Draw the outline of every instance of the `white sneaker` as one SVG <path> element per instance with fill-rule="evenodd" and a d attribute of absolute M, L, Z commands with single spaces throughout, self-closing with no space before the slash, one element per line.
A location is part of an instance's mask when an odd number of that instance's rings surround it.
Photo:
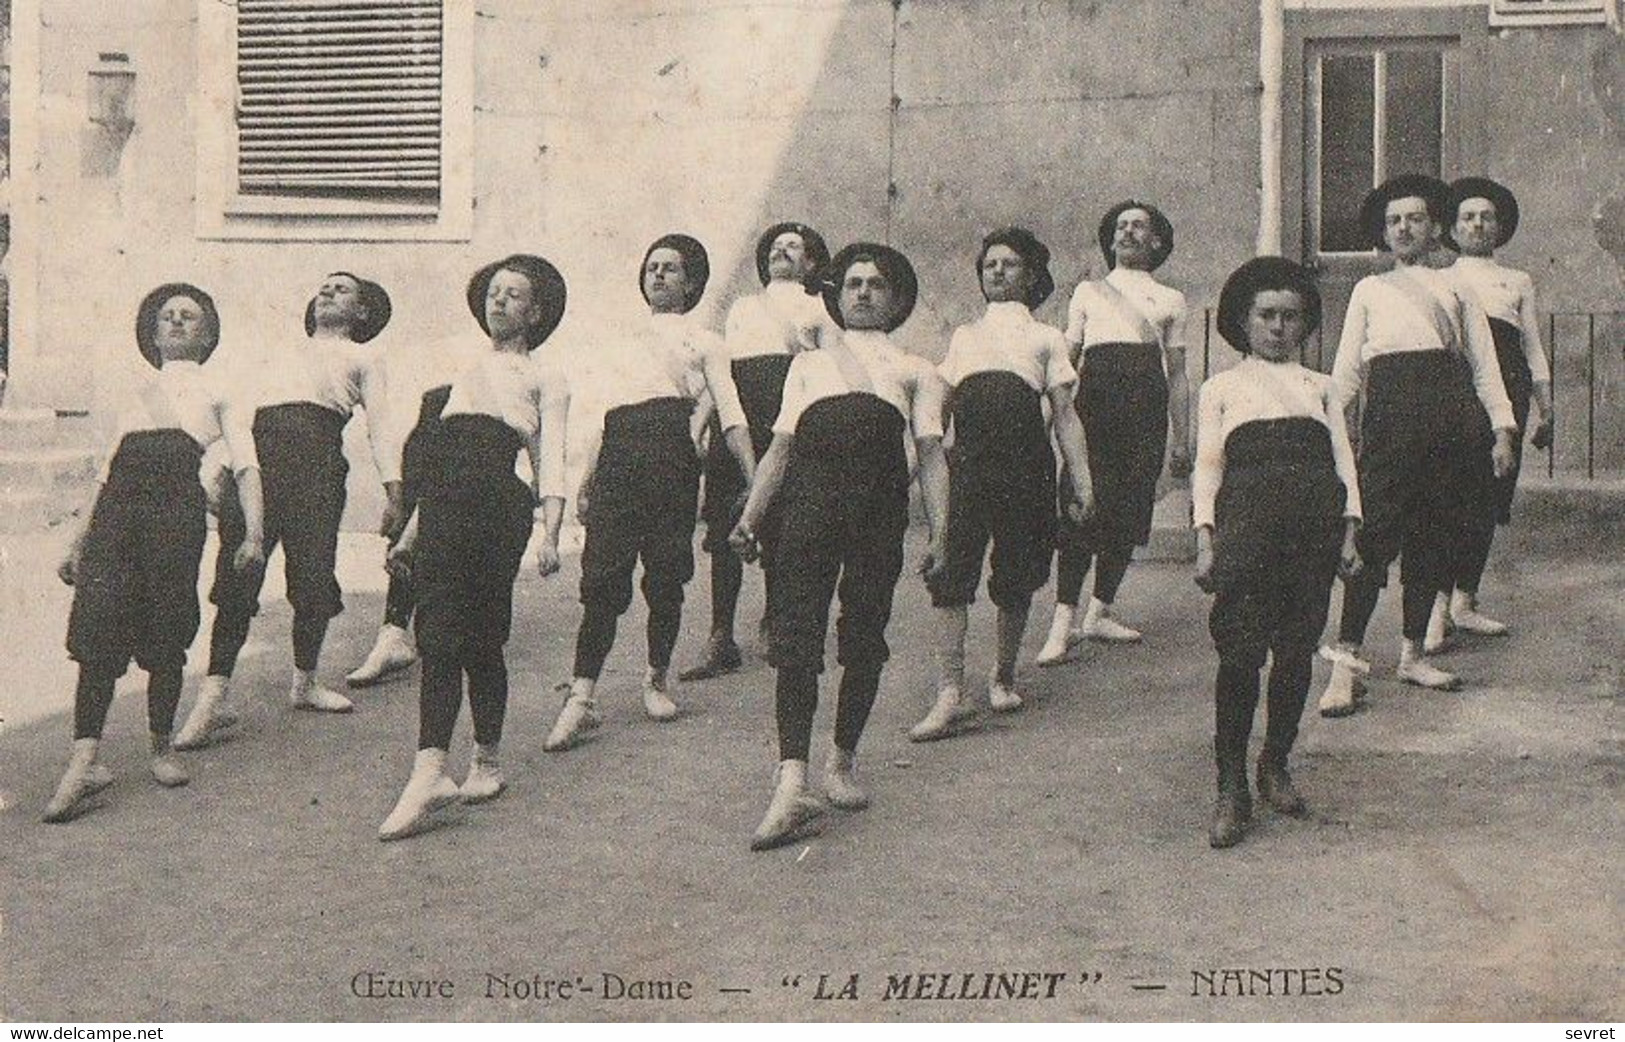
<path fill-rule="evenodd" d="M 185 787 L 190 781 L 190 777 L 179 757 L 176 756 L 168 739 L 161 737 L 155 737 L 152 742 L 152 758 L 150 762 L 150 770 L 153 777 L 159 784 L 167 788 Z"/>
<path fill-rule="evenodd" d="M 1440 593 L 1436 597 L 1430 616 L 1423 643 L 1423 649 L 1426 654 L 1441 653 L 1449 647 L 1453 624 L 1450 600 L 1446 594 Z"/>
<path fill-rule="evenodd" d="M 854 754 L 833 747 L 826 762 L 824 774 L 825 792 L 830 804 L 843 810 L 858 810 L 868 807 L 870 800 L 868 794 L 861 788 L 856 778 L 856 758 Z"/>
<path fill-rule="evenodd" d="M 1352 715 L 1357 710 L 1357 671 L 1345 661 L 1336 661 L 1333 666 L 1327 686 L 1318 702 L 1318 711 L 1322 717 L 1334 718 Z"/>
<path fill-rule="evenodd" d="M 1100 643 L 1117 644 L 1137 643 L 1142 640 L 1142 633 L 1119 622 L 1111 616 L 1109 607 L 1098 601 L 1092 602 L 1081 627 L 1081 634 L 1086 639 Z"/>
<path fill-rule="evenodd" d="M 493 800 L 505 790 L 506 784 L 502 772 L 497 749 L 476 746 L 467 775 L 460 789 L 461 799 L 466 803 L 477 804 Z"/>
<path fill-rule="evenodd" d="M 576 744 L 588 733 L 600 726 L 601 719 L 596 709 L 596 703 L 590 696 L 572 695 L 565 702 L 543 745 L 544 751 L 555 752 L 567 750 Z"/>
<path fill-rule="evenodd" d="M 1371 669 L 1369 661 L 1361 658 L 1357 652 L 1344 647 L 1333 645 L 1323 645 L 1318 652 L 1321 658 L 1334 665 L 1343 664 L 1359 676 L 1369 675 Z"/>
<path fill-rule="evenodd" d="M 444 773 L 445 750 L 428 749 L 417 752 L 412 773 L 396 805 L 379 829 L 379 839 L 383 841 L 397 840 L 421 833 L 441 824 L 444 811 L 460 802 L 460 792 L 457 785 Z"/>
<path fill-rule="evenodd" d="M 645 711 L 649 718 L 658 722 L 665 722 L 675 719 L 680 713 L 679 707 L 666 692 L 667 681 L 664 674 L 659 674 L 651 668 L 646 674 L 642 694 Z"/>
<path fill-rule="evenodd" d="M 203 748 L 212 742 L 224 731 L 238 722 L 238 714 L 228 700 L 229 678 L 211 675 L 205 677 L 199 687 L 197 700 L 173 743 L 175 750 L 186 751 Z"/>
<path fill-rule="evenodd" d="M 1405 683 L 1433 690 L 1458 690 L 1462 685 L 1462 681 L 1457 675 L 1433 666 L 1424 656 L 1411 653 L 1402 655 L 1396 670 L 1396 676 Z"/>
<path fill-rule="evenodd" d="M 417 649 L 410 636 L 404 628 L 386 623 L 379 631 L 376 641 L 363 663 L 346 677 L 346 683 L 351 687 L 366 687 L 377 683 L 389 676 L 413 665 L 418 659 Z"/>
<path fill-rule="evenodd" d="M 350 713 L 355 706 L 351 700 L 316 683 L 306 683 L 296 680 L 289 693 L 290 703 L 295 709 L 308 711 L 330 713 Z"/>
<path fill-rule="evenodd" d="M 1508 625 L 1478 612 L 1474 598 L 1457 591 L 1452 600 L 1451 611 L 1457 628 L 1463 631 L 1484 636 L 1502 636 L 1508 633 Z"/>
<path fill-rule="evenodd" d="M 45 823 L 64 823 L 72 820 L 88 809 L 84 804 L 86 800 L 109 787 L 114 779 L 110 770 L 95 760 L 99 739 L 80 739 L 75 741 L 72 755 L 59 785 L 42 818 Z"/>
<path fill-rule="evenodd" d="M 1013 684 L 1006 684 L 1000 680 L 996 672 L 989 677 L 988 697 L 990 708 L 997 713 L 1008 713 L 1020 710 L 1024 704 L 1023 700 L 1015 690 Z"/>
<path fill-rule="evenodd" d="M 965 700 L 958 689 L 948 687 L 940 690 L 933 706 L 926 716 L 909 730 L 908 737 L 913 742 L 927 742 L 946 738 L 958 733 L 974 715 L 974 708 Z"/>
<path fill-rule="evenodd" d="M 814 834 L 821 828 L 826 806 L 808 791 L 806 783 L 806 763 L 802 761 L 782 761 L 778 769 L 778 779 L 769 808 L 754 834 L 750 843 L 752 851 L 762 851 L 776 848 Z"/>
<path fill-rule="evenodd" d="M 1034 662 L 1040 666 L 1051 666 L 1061 663 L 1076 640 L 1073 625 L 1076 609 L 1072 606 L 1058 603 L 1045 641 Z"/>

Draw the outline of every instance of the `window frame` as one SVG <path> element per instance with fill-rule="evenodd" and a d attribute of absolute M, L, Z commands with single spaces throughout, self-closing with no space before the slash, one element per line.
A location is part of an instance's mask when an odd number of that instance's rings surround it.
<path fill-rule="evenodd" d="M 1575 25 L 1614 24 L 1617 19 L 1617 0 L 1527 0 L 1515 5 L 1507 0 L 1489 0 L 1489 25 L 1496 28 L 1515 27 L 1541 27 Z"/>
<path fill-rule="evenodd" d="M 1378 252 L 1374 247 L 1358 250 L 1322 250 L 1322 236 L 1321 166 L 1324 153 L 1321 67 L 1325 56 L 1372 56 L 1374 77 L 1373 160 L 1374 186 L 1397 172 L 1387 169 L 1386 105 L 1387 58 L 1395 52 L 1439 53 L 1441 60 L 1440 135 L 1440 169 L 1448 181 L 1450 171 L 1459 168 L 1459 110 L 1461 99 L 1461 42 L 1458 37 L 1409 35 L 1326 38 L 1316 37 L 1305 41 L 1303 52 L 1304 80 L 1304 190 L 1302 232 L 1304 253 L 1319 258 L 1366 257 Z"/>
<path fill-rule="evenodd" d="M 1489 30 L 1481 10 L 1474 8 L 1395 7 L 1379 10 L 1290 9 L 1284 17 L 1281 167 L 1282 251 L 1312 265 L 1319 262 L 1318 243 L 1308 238 L 1310 196 L 1307 190 L 1305 145 L 1312 112 L 1302 87 L 1307 81 L 1306 67 L 1315 45 L 1341 41 L 1455 39 L 1458 71 L 1454 112 L 1455 141 L 1453 166 L 1445 169 L 1446 178 L 1456 176 L 1453 170 L 1482 170 L 1488 159 L 1487 71 Z M 1331 253 L 1324 257 L 1370 261 L 1373 253 Z"/>
<path fill-rule="evenodd" d="M 239 192 L 236 117 L 237 77 L 236 6 L 214 0 L 197 0 L 197 91 L 195 96 L 197 236 L 204 240 L 297 241 L 469 241 L 472 232 L 474 88 L 472 54 L 475 0 L 442 0 L 442 69 L 440 198 L 437 204 L 245 194 Z"/>

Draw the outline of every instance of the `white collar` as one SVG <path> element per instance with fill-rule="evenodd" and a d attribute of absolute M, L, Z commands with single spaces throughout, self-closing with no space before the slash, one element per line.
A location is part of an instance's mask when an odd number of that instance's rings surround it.
<path fill-rule="evenodd" d="M 803 284 L 794 280 L 772 280 L 763 289 L 764 295 L 775 298 L 781 297 L 791 299 L 810 296 L 805 291 Z"/>
<path fill-rule="evenodd" d="M 195 361 L 187 360 L 172 360 L 164 363 L 159 370 L 159 374 L 169 379 L 191 379 L 201 372 L 201 364 Z"/>
<path fill-rule="evenodd" d="M 990 322 L 999 323 L 1023 323 L 1032 320 L 1032 314 L 1023 302 L 1017 301 L 988 302 L 986 309 L 986 317 Z"/>
<path fill-rule="evenodd" d="M 1117 266 L 1107 275 L 1106 279 L 1122 287 L 1129 286 L 1140 289 L 1146 289 L 1160 285 L 1151 273 L 1137 269 Z"/>
<path fill-rule="evenodd" d="M 873 351 L 882 350 L 891 346 L 890 335 L 879 330 L 848 330 L 843 333 L 843 340 L 851 347 L 858 349 Z"/>

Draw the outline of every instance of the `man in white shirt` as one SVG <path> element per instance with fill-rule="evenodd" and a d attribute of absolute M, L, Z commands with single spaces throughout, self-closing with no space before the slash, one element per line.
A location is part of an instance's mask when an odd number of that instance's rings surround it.
<path fill-rule="evenodd" d="M 1402 556 L 1403 638 L 1397 676 L 1406 683 L 1436 689 L 1456 689 L 1460 679 L 1428 662 L 1422 645 L 1435 594 L 1449 582 L 1455 542 L 1468 527 L 1473 493 L 1468 480 L 1480 444 L 1481 404 L 1494 428 L 1493 467 L 1498 476 L 1511 469 L 1516 422 L 1500 376 L 1485 312 L 1461 295 L 1455 275 L 1427 267 L 1448 215 L 1448 186 L 1426 175 L 1401 175 L 1372 190 L 1362 205 L 1361 220 L 1373 242 L 1395 255 L 1394 270 L 1362 279 L 1351 294 L 1332 374 L 1339 405 L 1346 408 L 1363 392 L 1359 465 L 1364 514 L 1358 549 L 1366 567 L 1345 584 L 1338 643 L 1321 651 L 1334 667 L 1319 708 L 1323 716 L 1343 716 L 1355 711 L 1357 675 L 1370 669 L 1359 653 L 1391 561 Z"/>
<path fill-rule="evenodd" d="M 112 774 L 96 757 L 115 684 L 133 658 L 148 674 L 148 716 L 153 778 L 171 789 L 189 783 L 189 774 L 172 751 L 171 736 L 187 654 L 199 624 L 198 572 L 206 534 L 205 497 L 198 473 L 204 449 L 217 442 L 225 442 L 243 517 L 242 538 L 224 547 L 224 565 L 240 573 L 263 569 L 262 496 L 255 445 L 247 419 L 219 378 L 219 370 L 204 368 L 220 338 L 219 316 L 211 296 L 192 285 L 172 282 L 149 293 L 136 313 L 136 342 L 143 356 L 157 370 L 119 411 L 113 449 L 92 492 L 92 505 L 58 572 L 74 590 L 66 647 L 80 668 L 75 694 L 73 750 L 66 771 L 43 817 L 47 823 L 67 822 L 88 808 L 84 800 L 112 784 Z"/>
<path fill-rule="evenodd" d="M 543 745 L 547 751 L 564 751 L 600 724 L 594 691 L 615 639 L 619 619 L 632 604 L 634 570 L 642 562 L 641 588 L 647 607 L 647 663 L 642 692 L 645 714 L 657 723 L 676 719 L 680 709 L 668 693 L 668 670 L 680 627 L 685 585 L 694 573 L 693 538 L 701 469 L 698 446 L 714 400 L 706 381 L 705 360 L 721 352 L 719 339 L 688 317 L 704 295 L 710 266 L 704 246 L 691 236 L 670 233 L 652 242 L 639 269 L 640 288 L 650 309 L 627 343 L 621 344 L 613 396 L 585 461 L 576 510 L 585 527 L 579 598 L 583 607 L 569 692 Z"/>
<path fill-rule="evenodd" d="M 1528 273 L 1500 265 L 1493 254 L 1517 232 L 1519 213 L 1516 197 L 1507 187 L 1487 178 L 1468 177 L 1451 184 L 1451 224 L 1444 241 L 1460 253 L 1450 270 L 1459 277 L 1467 296 L 1487 313 L 1501 374 L 1520 431 L 1526 429 L 1533 403 L 1536 417 L 1530 438 L 1537 449 L 1549 445 L 1552 417 L 1550 367 L 1542 345 L 1533 281 Z M 1508 524 L 1522 457 L 1522 437 L 1513 440 L 1513 468 L 1499 480 L 1492 477 L 1488 458 L 1481 458 L 1476 469 L 1482 483 L 1483 502 L 1476 512 L 1476 525 L 1464 535 L 1452 590 L 1442 591 L 1435 603 L 1426 641 L 1427 651 L 1442 650 L 1452 629 L 1483 635 L 1505 635 L 1507 626 L 1478 612 L 1477 597 L 1497 524 Z"/>
<path fill-rule="evenodd" d="M 1061 519 L 1055 616 L 1037 664 L 1052 665 L 1064 660 L 1070 645 L 1083 638 L 1109 643 L 1133 643 L 1142 635 L 1112 617 L 1112 607 L 1136 546 L 1148 544 L 1157 484 L 1171 437 L 1169 473 L 1178 479 L 1189 476 L 1189 388 L 1186 370 L 1186 302 L 1182 293 L 1157 281 L 1153 275 L 1173 251 L 1173 225 L 1154 205 L 1130 199 L 1109 209 L 1098 226 L 1098 241 L 1110 271 L 1104 279 L 1083 281 L 1076 289 L 1069 304 L 1066 337 L 1076 355 L 1079 383 L 1076 407 L 1085 429 L 1096 510 L 1082 525 Z M 1092 566 L 1095 572 L 1093 597 L 1081 621 L 1076 616 L 1084 578 Z"/>
<path fill-rule="evenodd" d="M 839 252 L 824 273 L 823 297 L 830 316 L 843 332 L 818 350 L 798 354 L 791 367 L 771 442 L 730 542 L 749 556 L 757 551 L 756 529 L 775 500 L 783 501 L 777 563 L 782 572 L 774 594 L 770 660 L 777 671 L 775 702 L 780 762 L 773 799 L 750 844 L 755 851 L 779 847 L 818 827 L 824 805 L 807 786 L 808 759 L 832 598 L 840 597 L 836 658 L 842 667 L 832 748 L 823 774 L 828 802 L 850 811 L 868 806 L 869 797 L 856 778 L 856 752 L 890 654 L 885 634 L 902 565 L 910 479 L 907 444 L 916 446 L 920 487 L 932 531 L 924 572 L 943 559 L 947 477 L 942 447 L 943 383 L 932 365 L 895 347 L 888 337 L 911 313 L 919 290 L 913 267 L 900 251 L 876 243 L 856 243 Z"/>
<path fill-rule="evenodd" d="M 1053 291 L 1048 248 L 1026 229 L 1006 227 L 985 237 L 975 265 L 987 308 L 982 319 L 955 329 L 939 372 L 950 389 L 949 412 L 953 428 L 946 554 L 926 579 L 940 620 L 938 695 L 930 713 L 910 730 L 911 740 L 928 741 L 954 734 L 956 723 L 971 716 L 970 703 L 962 695 L 969 604 L 973 603 L 990 542 L 992 549 L 988 595 L 997 608 L 997 650 L 988 688 L 988 705 L 996 712 L 1013 712 L 1024 704 L 1015 689 L 1015 663 L 1025 631 L 1032 594 L 1048 582 L 1055 535 L 1055 456 L 1051 444 L 1051 422 L 1070 474 L 1068 512 L 1081 521 L 1089 508 L 1089 471 L 1082 427 L 1073 406 L 1077 379 L 1062 332 L 1035 319 L 1032 313 Z"/>
<path fill-rule="evenodd" d="M 265 492 L 265 555 L 280 544 L 284 549 L 288 599 L 294 610 L 292 637 L 294 665 L 288 700 L 297 709 L 344 714 L 354 708 L 350 700 L 318 683 L 316 670 L 328 623 L 343 610 L 342 592 L 335 574 L 339 529 L 345 505 L 348 464 L 343 451 L 343 431 L 358 406 L 366 409 L 375 464 L 390 500 L 400 497 L 399 457 L 388 450 L 384 421 L 386 391 L 368 343 L 383 331 L 393 313 L 387 293 L 376 283 L 343 271 L 327 275 L 304 313 L 304 337 L 288 339 L 249 374 L 252 382 L 243 392 L 254 407 L 253 428 Z M 264 571 L 240 576 L 228 566 L 226 546 L 240 537 L 241 523 L 227 498 L 220 513 L 221 552 L 210 597 L 217 609 L 211 633 L 209 671 L 175 744 L 182 749 L 200 748 L 236 717 L 228 702 L 229 683 L 258 605 Z"/>
<path fill-rule="evenodd" d="M 683 682 L 701 680 L 735 671 L 743 662 L 734 634 L 735 615 L 743 580 L 743 564 L 726 542 L 759 459 L 771 441 L 771 425 L 779 410 L 785 378 L 794 354 L 816 344 L 811 340 L 818 326 L 827 322 L 820 297 L 804 283 L 829 261 L 828 248 L 819 233 L 800 222 L 784 222 L 768 228 L 757 240 L 756 267 L 764 291 L 737 299 L 729 310 L 724 329 L 725 352 L 707 362 L 707 382 L 715 391 L 717 411 L 705 464 L 703 514 L 707 532 L 703 545 L 711 560 L 711 632 L 704 661 L 678 675 Z M 760 562 L 771 603 L 774 519 L 769 517 L 758 533 L 764 547 Z M 766 629 L 767 613 L 764 608 L 762 632 Z"/>

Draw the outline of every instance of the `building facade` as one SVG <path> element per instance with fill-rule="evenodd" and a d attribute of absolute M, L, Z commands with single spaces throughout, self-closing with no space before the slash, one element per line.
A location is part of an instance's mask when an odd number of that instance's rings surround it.
<path fill-rule="evenodd" d="M 1607 441 L 1621 442 L 1620 245 L 1625 238 L 1625 52 L 1613 0 L 1391 0 L 1068 0 L 713 2 L 698 0 L 238 0 L 140 0 L 123 4 L 12 0 L 11 379 L 6 406 L 102 417 L 131 359 L 129 321 L 145 289 L 177 277 L 205 285 L 221 304 L 227 353 L 253 352 L 297 320 L 316 280 L 329 269 L 357 269 L 381 280 L 396 298 L 391 344 L 428 344 L 471 328 L 462 286 L 478 263 L 517 249 L 551 256 L 570 280 L 570 311 L 554 349 L 584 361 L 640 305 L 634 272 L 644 244 L 664 231 L 690 231 L 710 246 L 715 276 L 704 308 L 717 324 L 731 298 L 754 287 L 753 235 L 773 219 L 806 219 L 836 244 L 864 237 L 903 247 L 921 269 L 921 306 L 901 336 L 911 351 L 940 358 L 950 328 L 980 310 L 973 260 L 980 235 L 1001 223 L 1028 225 L 1054 247 L 1059 292 L 1042 316 L 1059 323 L 1068 285 L 1105 269 L 1093 237 L 1100 212 L 1127 195 L 1157 201 L 1177 224 L 1177 247 L 1163 274 L 1199 308 L 1212 306 L 1226 272 L 1261 248 L 1316 262 L 1333 305 L 1321 362 L 1327 367 L 1346 288 L 1381 261 L 1349 237 L 1350 210 L 1373 181 L 1402 169 L 1493 175 L 1520 193 L 1524 223 L 1505 260 L 1533 272 L 1556 324 L 1560 422 L 1584 383 Z M 1193 375 L 1234 358 L 1194 322 Z"/>

